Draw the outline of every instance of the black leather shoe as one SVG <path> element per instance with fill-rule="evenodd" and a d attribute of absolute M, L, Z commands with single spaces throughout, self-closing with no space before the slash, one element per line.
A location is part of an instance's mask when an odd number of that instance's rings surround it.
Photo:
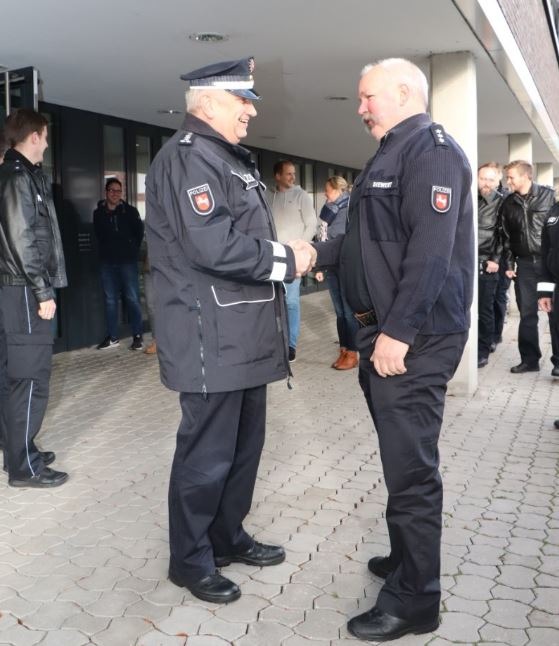
<path fill-rule="evenodd" d="M 478 369 L 480 369 L 488 365 L 488 359 L 487 357 L 483 357 L 483 358 L 478 359 Z"/>
<path fill-rule="evenodd" d="M 233 562 L 238 562 L 258 566 L 269 566 L 279 564 L 285 560 L 285 552 L 282 546 L 278 546 L 266 545 L 255 541 L 254 545 L 247 551 L 235 555 L 223 556 L 214 556 L 216 567 L 224 567 Z"/>
<path fill-rule="evenodd" d="M 241 592 L 238 586 L 233 582 L 220 574 L 217 571 L 212 574 L 206 576 L 195 582 L 196 583 L 186 584 L 178 580 L 174 575 L 169 572 L 169 578 L 175 585 L 186 588 L 195 596 L 200 599 L 214 603 L 228 603 L 236 600 L 241 597 Z"/>
<path fill-rule="evenodd" d="M 535 372 L 540 370 L 539 365 L 537 364 L 528 364 L 522 361 L 521 363 L 511 368 L 510 372 L 514 374 L 519 374 L 529 372 Z"/>
<path fill-rule="evenodd" d="M 383 579 L 386 579 L 389 574 L 394 570 L 390 563 L 389 557 L 376 556 L 370 559 L 368 563 L 368 568 L 370 572 Z"/>
<path fill-rule="evenodd" d="M 554 421 L 554 427 L 557 429 L 559 429 L 559 419 Z"/>
<path fill-rule="evenodd" d="M 554 377 L 559 377 L 559 366 L 556 366 L 552 369 L 551 374 Z"/>
<path fill-rule="evenodd" d="M 46 466 L 40 473 L 35 476 L 21 479 L 13 478 L 9 478 L 9 486 L 14 487 L 47 488 L 60 486 L 68 480 L 68 474 L 64 472 L 54 470 Z"/>
<path fill-rule="evenodd" d="M 441 622 L 439 617 L 428 622 L 422 623 L 414 623 L 382 612 L 375 606 L 369 611 L 353 618 L 349 621 L 347 627 L 349 632 L 356 637 L 360 639 L 377 642 L 394 640 L 403 636 L 409 633 L 420 634 L 432 632 L 436 630 Z"/>
<path fill-rule="evenodd" d="M 51 451 L 39 451 L 40 455 L 41 455 L 44 466 L 47 466 L 51 464 L 55 461 L 56 457 L 55 453 Z M 8 473 L 8 469 L 6 465 L 4 465 L 3 470 Z"/>

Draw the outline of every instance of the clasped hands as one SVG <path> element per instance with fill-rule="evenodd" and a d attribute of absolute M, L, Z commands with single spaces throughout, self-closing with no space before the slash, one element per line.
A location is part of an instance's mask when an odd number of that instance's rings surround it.
<path fill-rule="evenodd" d="M 286 243 L 294 252 L 296 267 L 296 277 L 299 278 L 307 273 L 315 266 L 317 258 L 317 251 L 311 244 L 303 240 L 299 239 L 297 240 L 290 241 Z"/>

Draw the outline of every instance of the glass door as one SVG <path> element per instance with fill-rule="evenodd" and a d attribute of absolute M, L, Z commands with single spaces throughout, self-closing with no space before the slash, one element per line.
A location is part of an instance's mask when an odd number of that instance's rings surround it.
<path fill-rule="evenodd" d="M 3 122 L 7 115 L 15 109 L 23 107 L 38 110 L 38 73 L 36 69 L 32 67 L 28 67 L 15 70 L 8 70 L 0 67 L 0 122 Z"/>

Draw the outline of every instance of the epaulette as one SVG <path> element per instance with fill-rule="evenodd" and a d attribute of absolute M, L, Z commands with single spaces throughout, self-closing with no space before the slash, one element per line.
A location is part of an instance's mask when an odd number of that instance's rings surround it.
<path fill-rule="evenodd" d="M 435 145 L 440 146 L 448 146 L 447 137 L 446 139 L 446 134 L 443 127 L 439 124 L 433 123 L 430 127 L 431 133 L 435 141 Z"/>
<path fill-rule="evenodd" d="M 184 136 L 180 139 L 178 143 L 183 146 L 188 144 L 188 146 L 192 145 L 195 137 L 194 133 L 190 131 L 187 131 Z"/>

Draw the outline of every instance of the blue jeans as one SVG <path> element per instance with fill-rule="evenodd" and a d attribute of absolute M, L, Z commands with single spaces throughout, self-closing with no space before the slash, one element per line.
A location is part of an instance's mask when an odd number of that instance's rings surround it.
<path fill-rule="evenodd" d="M 352 351 L 356 351 L 355 337 L 359 324 L 355 318 L 352 311 L 343 294 L 338 274 L 335 270 L 328 270 L 326 274 L 326 280 L 336 315 L 337 328 L 340 346 Z"/>
<path fill-rule="evenodd" d="M 291 283 L 285 283 L 287 312 L 289 333 L 289 347 L 296 348 L 300 330 L 300 288 L 301 278 L 295 280 Z"/>
<path fill-rule="evenodd" d="M 125 264 L 115 264 L 101 263 L 101 278 L 105 300 L 107 327 L 107 334 L 113 339 L 119 338 L 118 323 L 119 301 L 121 293 L 124 295 L 128 317 L 133 335 L 142 335 L 142 315 L 140 303 L 138 272 L 137 262 Z"/>

